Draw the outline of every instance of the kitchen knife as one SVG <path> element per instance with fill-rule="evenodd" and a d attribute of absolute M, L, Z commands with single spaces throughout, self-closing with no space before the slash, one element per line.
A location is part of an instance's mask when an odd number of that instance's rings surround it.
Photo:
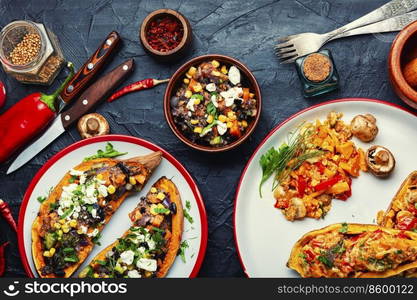
<path fill-rule="evenodd" d="M 21 152 L 8 169 L 7 174 L 9 174 L 22 166 L 30 160 L 53 141 L 68 129 L 72 124 L 98 104 L 108 97 L 111 92 L 133 71 L 134 65 L 134 59 L 129 59 L 99 79 L 87 89 L 81 95 L 71 108 L 59 114 L 45 133 L 23 151 Z"/>
<path fill-rule="evenodd" d="M 91 83 L 95 76 L 98 72 L 109 60 L 114 51 L 117 47 L 120 42 L 120 35 L 114 31 L 110 33 L 93 54 L 78 71 L 74 76 L 68 83 L 64 89 L 58 97 L 58 112 L 61 112 L 64 107 L 69 103 L 86 88 Z"/>

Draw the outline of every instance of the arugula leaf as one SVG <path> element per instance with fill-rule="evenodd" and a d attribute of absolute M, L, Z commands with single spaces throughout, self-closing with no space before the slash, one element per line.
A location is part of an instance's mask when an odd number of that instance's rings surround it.
<path fill-rule="evenodd" d="M 262 178 L 259 187 L 259 191 L 261 198 L 262 196 L 262 186 L 276 170 L 278 166 L 283 152 L 278 151 L 274 148 L 270 148 L 266 153 L 262 155 L 260 159 L 260 163 L 262 170 Z"/>
<path fill-rule="evenodd" d="M 97 154 L 84 158 L 83 162 L 99 158 L 111 158 L 127 154 L 129 152 L 120 152 L 114 148 L 112 144 L 108 142 L 106 145 L 105 150 L 106 151 L 104 151 L 100 149 L 97 152 Z"/>

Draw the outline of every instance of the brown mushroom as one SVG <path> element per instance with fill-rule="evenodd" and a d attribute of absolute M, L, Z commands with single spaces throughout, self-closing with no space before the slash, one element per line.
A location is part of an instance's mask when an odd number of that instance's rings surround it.
<path fill-rule="evenodd" d="M 79 119 L 77 128 L 80 136 L 84 139 L 96 136 L 105 135 L 109 133 L 110 131 L 109 123 L 107 121 L 103 116 L 97 113 L 91 113 L 85 115 Z"/>
<path fill-rule="evenodd" d="M 376 124 L 376 119 L 373 115 L 369 114 L 365 114 L 367 115 L 359 115 L 355 116 L 351 122 L 351 126 L 352 134 L 359 139 L 364 142 L 369 142 L 375 139 L 375 138 L 378 133 L 378 128 Z"/>
<path fill-rule="evenodd" d="M 366 162 L 370 171 L 376 176 L 381 177 L 385 177 L 391 174 L 395 167 L 395 159 L 392 153 L 386 148 L 381 146 L 376 145 L 371 147 L 367 150 L 366 157 Z"/>

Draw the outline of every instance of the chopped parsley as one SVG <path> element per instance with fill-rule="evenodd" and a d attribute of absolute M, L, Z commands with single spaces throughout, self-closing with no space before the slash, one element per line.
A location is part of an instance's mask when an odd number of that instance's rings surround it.
<path fill-rule="evenodd" d="M 187 240 L 183 240 L 185 241 L 181 242 L 179 252 L 178 250 L 178 255 L 180 256 L 182 261 L 185 263 L 186 263 L 185 252 L 188 247 L 189 249 L 189 245 Z"/>
<path fill-rule="evenodd" d="M 44 196 L 39 196 L 38 198 L 37 196 L 37 201 L 41 203 L 42 203 L 48 198 Z"/>
<path fill-rule="evenodd" d="M 191 215 L 189 213 L 190 208 L 191 210 L 191 205 L 190 201 L 187 200 L 186 203 L 185 208 L 183 212 L 184 216 L 188 221 L 191 224 L 195 223 L 194 222 L 194 221 Z"/>
<path fill-rule="evenodd" d="M 348 225 L 347 223 L 343 223 L 339 231 L 341 233 L 347 233 L 348 231 Z"/>
<path fill-rule="evenodd" d="M 329 257 L 322 255 L 321 254 L 318 258 L 319 261 L 324 264 L 327 268 L 331 268 L 333 267 L 333 263 L 329 258 Z"/>

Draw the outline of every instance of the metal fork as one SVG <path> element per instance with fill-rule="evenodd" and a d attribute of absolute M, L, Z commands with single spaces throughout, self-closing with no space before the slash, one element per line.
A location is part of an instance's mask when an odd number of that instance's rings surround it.
<path fill-rule="evenodd" d="M 416 18 L 410 21 L 411 15 L 405 14 L 417 8 L 417 0 L 392 0 L 384 5 L 356 20 L 344 26 L 330 32 L 324 34 L 308 33 L 303 33 L 289 36 L 279 39 L 280 44 L 275 46 L 276 54 L 281 60 L 282 63 L 292 63 L 299 57 L 318 51 L 323 45 L 332 40 L 341 37 L 352 35 L 346 33 L 355 29 L 360 28 L 366 25 L 374 23 L 379 23 L 379 21 L 386 20 L 392 18 L 391 22 L 398 22 L 398 24 L 414 21 Z M 385 32 L 401 30 L 404 26 L 399 29 L 394 29 L 386 31 L 376 30 L 378 26 L 370 28 L 374 31 L 358 33 L 359 34 Z M 406 18 L 395 19 L 398 17 L 402 17 L 403 14 Z"/>

